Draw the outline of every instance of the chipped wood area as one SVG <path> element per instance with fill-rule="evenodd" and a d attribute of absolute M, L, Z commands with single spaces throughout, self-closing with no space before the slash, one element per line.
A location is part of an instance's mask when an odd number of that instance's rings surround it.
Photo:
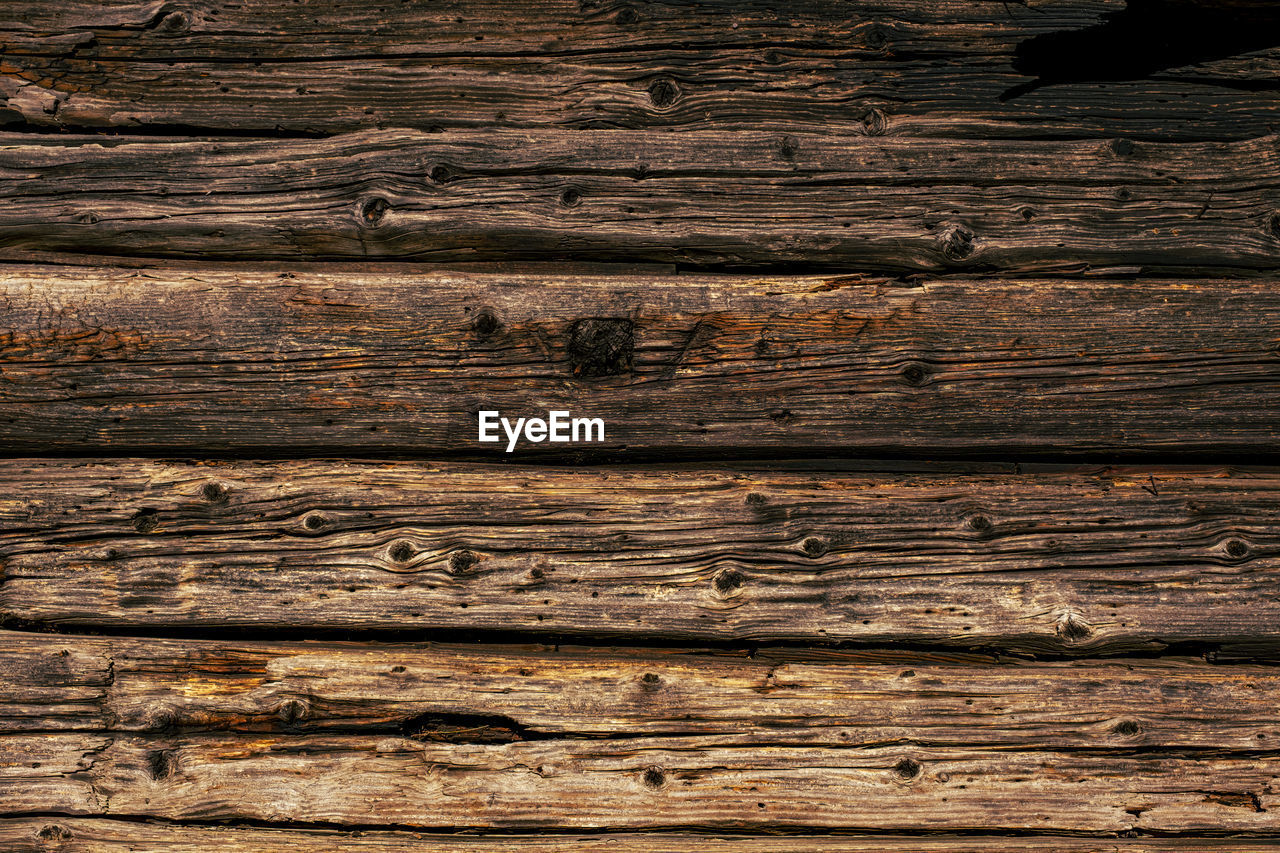
<path fill-rule="evenodd" d="M 750 455 L 980 454 L 996 458 L 1100 454 L 1275 455 L 1277 446 L 1280 289 L 1267 279 L 1071 279 L 925 278 L 905 282 L 881 276 L 703 275 L 595 270 L 548 272 L 272 265 L 265 267 L 4 267 L 0 279 L 7 328 L 0 334 L 0 447 L 11 453 L 273 453 L 279 446 L 316 453 L 398 452 L 585 461 Z M 483 408 L 522 418 L 562 410 L 605 420 L 605 441 L 575 444 L 478 444 L 476 413 Z"/>

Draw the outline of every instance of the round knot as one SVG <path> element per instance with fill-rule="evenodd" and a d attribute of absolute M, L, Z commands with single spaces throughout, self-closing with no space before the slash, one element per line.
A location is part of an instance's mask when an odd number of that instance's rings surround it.
<path fill-rule="evenodd" d="M 744 580 L 743 576 L 737 569 L 725 569 L 717 574 L 713 580 L 713 585 L 717 592 L 723 595 L 727 595 L 742 587 Z"/>
<path fill-rule="evenodd" d="M 417 552 L 411 542 L 402 539 L 395 542 L 391 545 L 388 551 L 389 557 L 394 561 L 400 563 L 405 563 L 412 559 Z"/>
<path fill-rule="evenodd" d="M 384 218 L 385 214 L 391 207 L 390 203 L 384 199 L 379 197 L 375 197 L 367 201 L 362 205 L 360 214 L 362 219 L 365 224 L 372 227 L 380 224 Z"/>
<path fill-rule="evenodd" d="M 894 765 L 893 770 L 894 774 L 899 778 L 905 780 L 913 779 L 920 775 L 923 766 L 917 761 L 911 758 L 907 757 L 901 759 Z"/>
<path fill-rule="evenodd" d="M 660 768 L 655 766 L 651 766 L 644 771 L 642 775 L 642 781 L 644 785 L 650 788 L 655 789 L 661 788 L 666 782 L 666 777 L 664 771 Z"/>
<path fill-rule="evenodd" d="M 479 337 L 486 338 L 492 336 L 501 328 L 501 322 L 495 313 L 490 308 L 481 308 L 473 317 L 471 328 Z"/>
<path fill-rule="evenodd" d="M 651 82 L 648 88 L 650 100 L 653 105 L 659 109 L 666 109 L 675 103 L 680 96 L 680 92 L 675 82 L 669 78 L 661 77 Z"/>
<path fill-rule="evenodd" d="M 229 497 L 229 490 L 227 486 L 222 483 L 215 481 L 211 481 L 204 484 L 201 488 L 201 496 L 207 501 L 211 503 L 225 503 Z"/>
<path fill-rule="evenodd" d="M 887 132 L 888 124 L 888 118 L 885 112 L 877 108 L 873 108 L 862 118 L 862 125 L 867 136 L 882 136 Z"/>
<path fill-rule="evenodd" d="M 947 260 L 956 261 L 962 260 L 972 255 L 974 251 L 975 234 L 963 225 L 953 225 L 942 232 L 939 241 L 939 246 L 943 255 Z"/>

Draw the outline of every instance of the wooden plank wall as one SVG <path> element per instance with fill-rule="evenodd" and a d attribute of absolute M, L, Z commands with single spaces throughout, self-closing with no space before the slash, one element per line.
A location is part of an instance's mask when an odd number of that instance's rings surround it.
<path fill-rule="evenodd" d="M 1280 850 L 1280 103 L 1280 8 L 1261 0 L 455 0 L 427 3 L 378 0 L 5 0 L 0 18 L 0 847 L 20 853 L 442 851 L 1081 853 Z M 525 417 L 563 409 L 607 424 L 603 442 L 480 444 L 479 411 Z"/>

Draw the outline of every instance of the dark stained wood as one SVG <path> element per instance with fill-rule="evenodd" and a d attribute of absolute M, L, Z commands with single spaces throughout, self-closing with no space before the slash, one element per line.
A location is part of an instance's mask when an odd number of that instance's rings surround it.
<path fill-rule="evenodd" d="M 902 745 L 853 749 L 752 744 L 749 740 L 707 736 L 529 741 L 500 744 L 443 744 L 391 735 L 189 735 L 165 739 L 115 735 L 45 734 L 0 736 L 0 814 L 123 815 L 197 821 L 243 820 L 393 827 L 519 829 L 657 829 L 681 827 L 766 831 L 772 828 L 968 832 L 980 818 L 988 832 L 1022 831 L 1104 833 L 1275 832 L 1280 814 L 1274 780 L 1280 768 L 1274 754 L 1190 755 L 1166 752 L 1122 754 Z"/>
<path fill-rule="evenodd" d="M 1031 846 L 1043 853 L 1273 853 L 1280 848 L 1280 841 L 1264 839 L 1194 838 L 1150 838 L 990 837 L 800 835 L 787 837 L 658 833 L 619 833 L 584 835 L 437 835 L 405 831 L 352 831 L 178 825 L 85 818 L 0 818 L 0 841 L 10 853 L 140 853 L 208 853 L 211 849 L 231 853 L 418 853 L 424 849 L 440 853 L 810 853 L 1019 853 Z"/>
<path fill-rule="evenodd" d="M 1225 38 L 1213 38 L 1213 19 L 1179 16 L 1177 4 L 1150 2 L 1127 16 L 1124 0 L 1056 0 L 1028 3 L 897 0 L 780 2 L 768 0 L 727 4 L 553 0 L 469 0 L 447 4 L 320 0 L 300 4 L 213 0 L 44 3 L 10 0 L 0 12 L 0 102 L 9 121 L 37 127 L 191 128 L 300 133 L 395 127 L 811 127 L 871 134 L 1065 137 L 1130 135 L 1188 139 L 1245 138 L 1269 132 L 1280 118 L 1272 84 L 1277 72 L 1275 21 L 1263 8 L 1228 8 L 1239 23 Z M 1135 54 L 1146 47 L 1147 61 L 1116 65 L 1117 41 Z M 1036 39 L 1066 39 L 1074 61 L 1059 69 L 1061 49 Z"/>
<path fill-rule="evenodd" d="M 996 270 L 1059 272 L 1091 266 L 1275 268 L 1280 265 L 1280 173 L 1275 136 L 1233 143 L 1174 144 L 1115 141 L 900 140 L 822 133 L 493 130 L 432 133 L 393 130 L 356 133 L 322 140 L 143 141 L 89 137 L 51 138 L 12 133 L 0 138 L 0 255 L 40 250 L 214 258 L 488 260 L 569 259 L 751 266 L 798 264 L 915 271 Z"/>
<path fill-rule="evenodd" d="M 859 276 L 725 276 L 441 271 L 433 268 L 304 269 L 281 265 L 235 269 L 6 268 L 0 278 L 5 329 L 0 334 L 0 450 L 10 453 L 85 452 L 396 452 L 581 459 L 727 455 L 983 454 L 997 458 L 1056 454 L 1274 454 L 1280 406 L 1280 287 L 1268 280 L 1071 280 L 927 279 L 910 282 Z M 568 444 L 479 443 L 477 411 L 484 409 L 515 419 L 561 410 L 605 420 L 605 442 Z"/>
<path fill-rule="evenodd" d="M 1274 666 L 1212 665 L 1181 658 L 1000 664 L 976 656 L 886 652 L 762 651 L 756 654 L 632 648 L 287 642 L 240 642 L 33 635 L 2 631 L 0 646 L 0 726 L 7 732 L 150 732 L 162 739 L 193 729 L 303 733 L 379 731 L 439 742 L 476 743 L 547 739 L 698 735 L 755 744 L 867 747 L 898 743 L 1046 749 L 1268 750 L 1280 737 L 1280 672 Z"/>
<path fill-rule="evenodd" d="M 1104 469 L 1081 473 L 1010 475 L 908 475 L 665 468 L 580 471 L 459 464 L 312 462 L 191 464 L 144 461 L 16 460 L 0 464 L 1 612 L 11 620 L 113 626 L 482 630 L 727 640 L 922 642 L 1078 653 L 1161 648 L 1173 642 L 1275 644 L 1280 637 L 1280 605 L 1273 594 L 1280 529 L 1280 475 L 1263 471 Z"/>

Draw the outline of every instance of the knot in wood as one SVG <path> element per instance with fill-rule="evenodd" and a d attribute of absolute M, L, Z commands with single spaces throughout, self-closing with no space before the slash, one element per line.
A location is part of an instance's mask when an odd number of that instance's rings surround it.
<path fill-rule="evenodd" d="M 825 538 L 817 536 L 811 536 L 804 539 L 801 543 L 801 548 L 805 555 L 811 558 L 818 558 L 828 553 L 830 549 L 830 544 Z"/>
<path fill-rule="evenodd" d="M 651 672 L 644 674 L 640 680 L 641 686 L 645 691 L 650 692 L 660 689 L 662 685 L 662 679 L 656 674 Z"/>
<path fill-rule="evenodd" d="M 1237 560 L 1242 559 L 1249 554 L 1249 549 L 1245 542 L 1238 539 L 1229 539 L 1224 544 L 1224 550 L 1227 556 Z"/>
<path fill-rule="evenodd" d="M 655 766 L 651 766 L 644 771 L 642 775 L 642 781 L 644 785 L 652 789 L 659 789 L 666 783 L 666 776 L 664 772 L 661 768 Z"/>
<path fill-rule="evenodd" d="M 623 318 L 590 318 L 575 321 L 570 328 L 568 350 L 569 361 L 574 375 L 586 377 L 603 377 L 623 374 L 631 371 L 635 343 L 633 322 Z"/>
<path fill-rule="evenodd" d="M 617 24 L 621 26 L 629 26 L 637 23 L 639 19 L 639 15 L 637 11 L 633 6 L 628 5 L 622 7 L 616 14 L 614 19 Z"/>
<path fill-rule="evenodd" d="M 993 524 L 987 516 L 977 513 L 967 517 L 965 521 L 966 526 L 975 533 L 981 535 L 988 535 L 993 529 Z"/>
<path fill-rule="evenodd" d="M 230 492 L 229 488 L 225 484 L 215 481 L 211 481 L 204 484 L 201 488 L 200 492 L 202 497 L 208 502 L 217 504 L 224 503 L 228 500 Z"/>
<path fill-rule="evenodd" d="M 471 551 L 465 549 L 457 551 L 450 555 L 448 562 L 450 574 L 457 576 L 463 575 L 469 573 L 475 565 L 479 563 L 479 557 Z"/>
<path fill-rule="evenodd" d="M 1274 237 L 1280 238 L 1280 212 L 1272 214 L 1269 218 L 1267 224 L 1267 231 Z"/>
<path fill-rule="evenodd" d="M 1070 643 L 1079 642 L 1089 637 L 1093 632 L 1092 627 L 1081 617 L 1074 613 L 1066 613 L 1059 619 L 1056 630 L 1059 636 L 1064 640 Z"/>
<path fill-rule="evenodd" d="M 314 533 L 325 529 L 330 523 L 329 519 L 322 513 L 314 511 L 306 514 L 302 520 L 302 524 L 305 530 Z"/>
<path fill-rule="evenodd" d="M 658 109 L 666 109 L 673 105 L 679 98 L 680 92 L 675 82 L 669 78 L 661 77 L 650 83 L 648 90 L 651 103 Z"/>
<path fill-rule="evenodd" d="M 1129 156 L 1133 154 L 1135 150 L 1135 145 L 1131 140 L 1125 139 L 1118 139 L 1113 141 L 1112 145 L 1112 149 L 1115 154 L 1119 156 Z"/>
<path fill-rule="evenodd" d="M 436 164 L 429 169 L 428 174 L 431 181 L 437 184 L 444 184 L 454 179 L 455 175 L 454 171 L 446 164 Z"/>
<path fill-rule="evenodd" d="M 887 132 L 888 124 L 888 117 L 886 113 L 877 108 L 870 109 L 862 120 L 862 125 L 867 136 L 882 136 Z"/>
<path fill-rule="evenodd" d="M 380 224 L 383 220 L 386 213 L 391 207 L 390 203 L 386 200 L 380 197 L 376 197 L 366 201 L 361 208 L 360 215 L 363 222 L 370 227 L 374 227 Z"/>
<path fill-rule="evenodd" d="M 925 384 L 928 380 L 929 372 L 927 368 L 924 364 L 917 362 L 912 362 L 903 366 L 900 373 L 901 381 L 908 386 L 919 387 Z"/>
<path fill-rule="evenodd" d="M 959 261 L 970 257 L 974 251 L 975 235 L 971 230 L 961 225 L 953 225 L 944 230 L 940 236 L 939 247 L 945 259 L 952 261 Z"/>
<path fill-rule="evenodd" d="M 286 726 L 294 726 L 310 717 L 311 711 L 309 704 L 301 699 L 291 698 L 280 703 L 276 710 L 276 717 Z"/>
<path fill-rule="evenodd" d="M 867 48 L 876 51 L 880 51 L 886 48 L 889 41 L 889 35 L 885 27 L 879 24 L 871 24 L 866 30 L 863 41 Z"/>
<path fill-rule="evenodd" d="M 1134 736 L 1139 734 L 1143 731 L 1141 727 L 1136 721 L 1130 720 L 1122 720 L 1112 727 L 1111 731 L 1116 734 L 1128 737 Z"/>
<path fill-rule="evenodd" d="M 132 526 L 140 533 L 146 534 L 155 530 L 159 523 L 157 510 L 150 508 L 141 508 L 135 512 L 131 520 Z"/>
<path fill-rule="evenodd" d="M 155 28 L 159 33 L 174 34 L 183 33 L 189 29 L 192 23 L 191 14 L 181 10 L 175 10 L 169 12 L 161 17 Z"/>
<path fill-rule="evenodd" d="M 474 333 L 482 338 L 490 337 L 500 330 L 502 323 L 493 310 L 488 308 L 480 308 L 472 319 L 471 328 Z"/>
<path fill-rule="evenodd" d="M 37 838 L 43 841 L 51 841 L 60 842 L 72 839 L 72 833 L 66 828 L 56 824 L 46 824 L 40 828 L 36 834 Z"/>
<path fill-rule="evenodd" d="M 893 771 L 898 778 L 905 780 L 910 780 L 919 776 L 923 766 L 917 761 L 908 757 L 900 759 L 894 766 Z"/>
<path fill-rule="evenodd" d="M 727 595 L 742 587 L 744 579 L 741 573 L 735 569 L 725 569 L 717 574 L 713 580 L 713 585 L 717 592 L 723 595 Z"/>
<path fill-rule="evenodd" d="M 559 199 L 561 205 L 567 208 L 572 208 L 576 207 L 581 203 L 582 197 L 581 191 L 574 187 L 567 187 L 561 193 Z"/>
<path fill-rule="evenodd" d="M 396 541 L 389 547 L 388 552 L 389 557 L 394 561 L 400 563 L 405 563 L 412 559 L 416 554 L 416 550 L 410 541 L 402 539 Z"/>
<path fill-rule="evenodd" d="M 147 754 L 146 760 L 149 773 L 152 779 L 157 780 L 166 779 L 173 775 L 176 769 L 176 759 L 173 750 L 154 750 Z"/>

